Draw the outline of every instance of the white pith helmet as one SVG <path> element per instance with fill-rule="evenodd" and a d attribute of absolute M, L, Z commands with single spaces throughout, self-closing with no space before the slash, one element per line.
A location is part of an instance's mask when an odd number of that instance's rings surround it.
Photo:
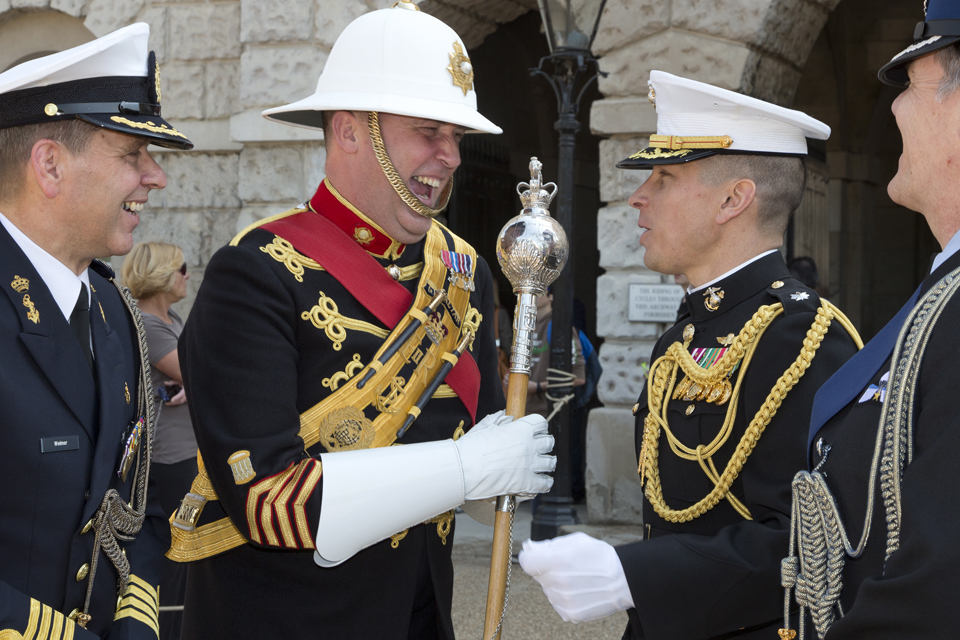
<path fill-rule="evenodd" d="M 452 29 L 441 21 L 421 11 L 411 2 L 403 0 L 394 7 L 371 12 L 357 18 L 345 28 L 336 41 L 318 81 L 316 92 L 307 98 L 287 105 L 266 110 L 261 113 L 267 119 L 290 125 L 314 129 L 322 129 L 322 111 L 342 110 L 376 112 L 432 119 L 466 127 L 469 131 L 499 134 L 503 130 L 478 113 L 473 85 L 473 69 L 462 41 Z"/>

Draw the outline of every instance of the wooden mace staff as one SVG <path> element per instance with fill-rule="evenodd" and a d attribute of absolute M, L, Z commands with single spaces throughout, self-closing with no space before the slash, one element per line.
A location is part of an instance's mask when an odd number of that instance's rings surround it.
<path fill-rule="evenodd" d="M 545 294 L 548 287 L 559 275 L 567 260 L 569 243 L 562 226 L 549 215 L 548 208 L 557 191 L 555 183 L 542 184 L 542 164 L 533 156 L 529 165 L 531 176 L 530 183 L 519 183 L 517 190 L 523 204 L 523 211 L 503 227 L 497 242 L 497 255 L 503 272 L 512 285 L 517 297 L 510 371 L 508 384 L 506 414 L 518 418 L 524 416 L 531 363 L 531 343 L 536 327 L 537 315 L 536 298 Z M 516 497 L 509 495 L 496 498 L 495 524 L 483 640 L 499 640 L 505 608 L 510 564 L 512 559 L 512 528 Z"/>

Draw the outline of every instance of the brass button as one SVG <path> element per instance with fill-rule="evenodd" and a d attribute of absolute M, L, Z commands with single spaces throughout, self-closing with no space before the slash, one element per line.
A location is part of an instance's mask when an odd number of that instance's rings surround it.
<path fill-rule="evenodd" d="M 119 612 L 121 607 L 123 596 L 121 595 L 122 596 L 118 596 L 117 601 L 116 607 L 116 611 Z"/>
<path fill-rule="evenodd" d="M 89 564 L 84 563 L 79 569 L 76 576 L 76 580 L 79 582 L 83 581 L 87 576 L 89 572 Z"/>
<path fill-rule="evenodd" d="M 687 408 L 685 412 L 687 416 L 689 416 L 694 412 L 695 408 L 695 404 L 690 404 Z"/>
<path fill-rule="evenodd" d="M 77 619 L 77 615 L 81 612 L 79 608 L 75 608 L 66 616 L 67 618 L 75 621 Z"/>
<path fill-rule="evenodd" d="M 44 113 L 48 116 L 56 116 L 59 112 L 57 105 L 52 103 L 48 103 L 44 108 Z"/>
<path fill-rule="evenodd" d="M 633 415 L 636 415 L 640 407 L 639 403 L 638 403 L 633 406 L 632 411 Z"/>
<path fill-rule="evenodd" d="M 771 286 L 774 290 L 775 289 L 783 288 L 784 284 L 783 282 L 778 280 L 778 281 L 773 282 Z"/>
<path fill-rule="evenodd" d="M 94 524 L 94 519 L 90 519 L 84 526 L 81 531 L 81 535 L 85 534 L 91 530 Z"/>

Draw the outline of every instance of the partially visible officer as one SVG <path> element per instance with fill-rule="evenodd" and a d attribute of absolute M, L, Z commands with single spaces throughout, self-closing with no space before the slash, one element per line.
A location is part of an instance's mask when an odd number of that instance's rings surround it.
<path fill-rule="evenodd" d="M 0 283 L 0 467 L 0 638 L 144 638 L 157 638 L 157 591 L 166 536 L 162 515 L 148 481 L 154 422 L 148 362 L 141 315 L 108 266 L 96 258 L 127 253 L 150 190 L 164 188 L 166 176 L 147 151 L 148 143 L 188 150 L 193 144 L 160 117 L 160 82 L 154 55 L 148 52 L 148 25 L 135 24 L 73 49 L 30 61 L 0 75 Z"/>
<path fill-rule="evenodd" d="M 660 273 L 684 273 L 690 281 L 682 318 L 655 344 L 647 383 L 635 408 L 639 471 L 645 490 L 643 517 L 646 540 L 616 548 L 580 533 L 544 543 L 525 543 L 520 565 L 539 581 L 563 619 L 583 622 L 626 609 L 630 618 L 625 638 L 696 639 L 720 637 L 775 638 L 783 612 L 780 594 L 780 561 L 788 545 L 791 477 L 804 463 L 803 452 L 813 397 L 820 385 L 857 351 L 859 338 L 841 312 L 790 275 L 778 250 L 791 215 L 800 205 L 805 185 L 806 137 L 826 139 L 830 128 L 805 114 L 701 83 L 653 70 L 649 84 L 658 115 L 658 134 L 650 137 L 650 145 L 617 165 L 626 169 L 651 168 L 653 173 L 629 200 L 638 210 L 645 264 Z"/>
<path fill-rule="evenodd" d="M 893 201 L 923 215 L 942 249 L 914 296 L 865 348 L 824 385 L 815 398 L 807 447 L 811 472 L 800 472 L 794 482 L 795 538 L 783 568 L 788 604 L 792 595 L 806 612 L 799 634 L 831 639 L 955 638 L 960 624 L 957 577 L 960 573 L 960 499 L 957 458 L 960 448 L 960 417 L 956 405 L 957 356 L 960 351 L 960 296 L 953 295 L 960 281 L 960 165 L 960 0 L 929 0 L 925 17 L 914 32 L 915 42 L 879 71 L 880 81 L 904 89 L 891 107 L 904 141 L 898 171 L 887 188 Z M 789 639 L 798 630 L 795 626 L 784 632 Z"/>
<path fill-rule="evenodd" d="M 405 0 L 396 7 L 367 13 L 348 25 L 331 50 L 313 96 L 263 113 L 271 120 L 325 131 L 326 177 L 308 203 L 253 224 L 212 257 L 179 344 L 182 367 L 201 456 L 201 471 L 173 521 L 171 559 L 190 562 L 182 634 L 185 640 L 217 638 L 453 639 L 452 621 L 454 509 L 462 503 L 509 493 L 539 493 L 551 487 L 552 443 L 542 416 L 504 419 L 494 331 L 493 281 L 489 267 L 472 247 L 433 219 L 446 206 L 460 161 L 459 142 L 468 131 L 501 132 L 477 111 L 472 64 L 457 33 Z"/>

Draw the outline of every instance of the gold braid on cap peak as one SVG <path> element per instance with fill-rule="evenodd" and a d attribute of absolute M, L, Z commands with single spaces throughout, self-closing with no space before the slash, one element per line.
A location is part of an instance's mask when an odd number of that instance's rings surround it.
<path fill-rule="evenodd" d="M 377 111 L 369 111 L 368 116 L 368 125 L 373 146 L 377 160 L 383 172 L 394 189 L 407 206 L 420 215 L 427 218 L 434 218 L 442 212 L 448 205 L 452 192 L 452 178 L 448 183 L 441 195 L 439 206 L 435 209 L 427 206 L 414 195 L 397 172 L 386 151 L 379 124 L 379 117 Z"/>
<path fill-rule="evenodd" d="M 650 146 L 656 148 L 664 148 L 673 150 L 686 149 L 700 149 L 729 148 L 733 143 L 733 139 L 729 136 L 684 136 L 650 135 Z"/>

